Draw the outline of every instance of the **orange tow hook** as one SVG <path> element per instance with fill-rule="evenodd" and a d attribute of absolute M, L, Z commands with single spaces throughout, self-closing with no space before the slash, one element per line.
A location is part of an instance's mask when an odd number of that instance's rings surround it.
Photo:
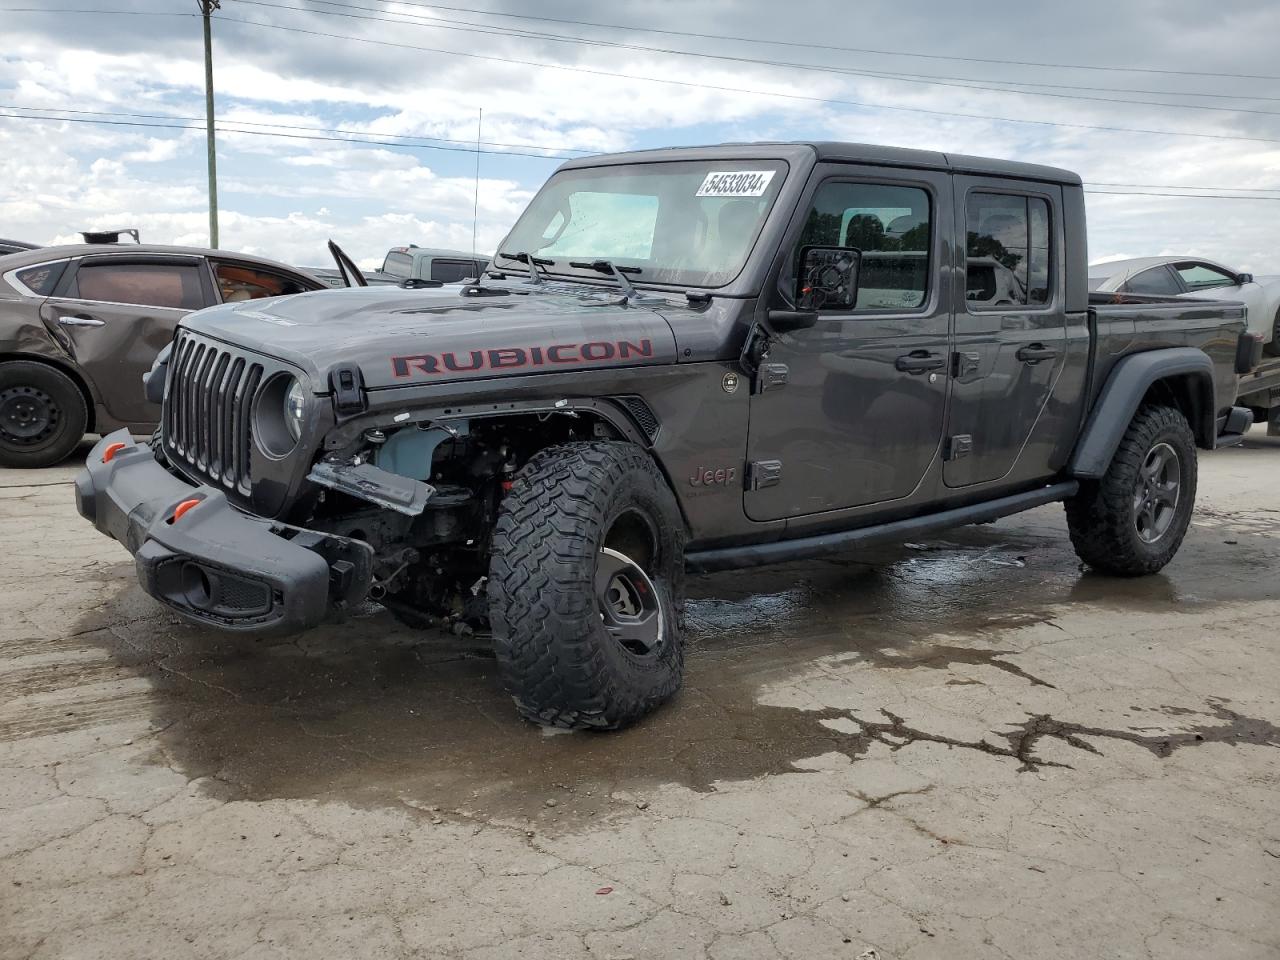
<path fill-rule="evenodd" d="M 123 442 L 113 442 L 104 449 L 102 456 L 102 463 L 109 463 L 119 451 L 125 448 L 127 444 Z"/>
<path fill-rule="evenodd" d="M 170 523 L 176 523 L 183 516 L 202 501 L 198 498 L 181 501 L 174 510 Z"/>

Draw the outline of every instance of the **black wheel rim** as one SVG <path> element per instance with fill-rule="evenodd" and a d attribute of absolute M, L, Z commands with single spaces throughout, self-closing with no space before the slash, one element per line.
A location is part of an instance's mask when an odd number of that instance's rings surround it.
<path fill-rule="evenodd" d="M 60 419 L 60 408 L 50 396 L 37 388 L 25 385 L 19 385 L 0 391 L 0 440 L 11 446 L 29 447 L 38 445 L 48 439 L 57 429 Z"/>
<path fill-rule="evenodd" d="M 1139 538 L 1146 543 L 1153 543 L 1161 539 L 1169 530 L 1173 523 L 1179 501 L 1180 491 L 1180 457 L 1170 444 L 1161 442 L 1152 447 L 1145 458 L 1140 471 L 1134 499 L 1134 521 Z"/>
<path fill-rule="evenodd" d="M 598 553 L 595 585 L 601 620 L 611 638 L 633 654 L 639 656 L 653 656 L 663 647 L 665 633 L 660 596 L 648 574 L 625 553 L 603 546 Z"/>

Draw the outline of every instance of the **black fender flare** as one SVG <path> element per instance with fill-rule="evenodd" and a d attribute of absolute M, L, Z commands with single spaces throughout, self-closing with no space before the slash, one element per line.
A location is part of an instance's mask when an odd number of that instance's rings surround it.
<path fill-rule="evenodd" d="M 1116 363 L 1101 391 L 1075 447 L 1067 468 L 1067 474 L 1076 478 L 1095 479 L 1104 475 L 1136 411 L 1152 385 L 1169 377 L 1187 377 L 1199 395 L 1190 398 L 1197 415 L 1190 418 L 1192 430 L 1200 446 L 1212 446 L 1215 433 L 1214 368 L 1211 358 L 1199 348 L 1177 347 L 1152 350 L 1130 355 Z"/>

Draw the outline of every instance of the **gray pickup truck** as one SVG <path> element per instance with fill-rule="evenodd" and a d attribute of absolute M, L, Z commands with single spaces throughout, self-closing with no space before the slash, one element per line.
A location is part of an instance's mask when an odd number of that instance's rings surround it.
<path fill-rule="evenodd" d="M 1240 441 L 1252 415 L 1234 404 L 1237 375 L 1259 361 L 1241 304 L 1088 294 L 1082 182 L 1064 169 L 849 143 L 738 145 L 643 152 L 569 161 L 551 177 L 512 229 L 483 279 L 463 287 L 413 291 L 373 287 L 214 307 L 185 318 L 149 386 L 164 393 L 164 421 L 151 449 L 120 432 L 102 438 L 75 484 L 80 513 L 132 552 L 144 590 L 192 622 L 259 635 L 303 630 L 370 599 L 411 623 L 439 616 L 488 625 L 505 685 L 523 716 L 547 724 L 608 730 L 632 722 L 671 695 L 682 682 L 682 575 L 823 555 L 995 518 L 1062 500 L 1077 553 L 1096 570 L 1125 577 L 1155 572 L 1174 556 L 1188 527 L 1196 490 L 1197 451 Z"/>

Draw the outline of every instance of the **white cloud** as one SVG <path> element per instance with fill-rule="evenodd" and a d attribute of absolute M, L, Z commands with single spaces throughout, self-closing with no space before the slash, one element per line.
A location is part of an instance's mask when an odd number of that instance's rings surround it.
<path fill-rule="evenodd" d="M 343 41 L 229 22 L 216 23 L 215 76 L 220 121 L 362 131 L 376 138 L 431 137 L 463 153 L 222 132 L 218 137 L 223 244 L 300 262 L 323 262 L 325 240 L 332 236 L 364 263 L 401 242 L 470 248 L 475 187 L 473 156 L 466 152 L 483 106 L 483 141 L 600 151 L 724 139 L 843 139 L 1028 160 L 1068 167 L 1097 184 L 1179 184 L 1249 189 L 1280 188 L 1280 142 L 1280 119 L 1268 113 L 1231 113 L 1040 98 L 565 44 L 225 5 L 223 16 L 289 25 L 345 37 Z M 793 0 L 781 18 L 775 3 L 716 0 L 680 7 L 642 0 L 587 17 L 696 32 L 934 53 L 1270 75 L 1280 9 L 1261 0 L 1238 4 L 1206 21 L 1192 0 L 1167 0 L 1158 17 L 1098 0 L 1080 0 L 1066 19 L 1058 6 L 1027 7 L 1017 21 L 993 22 L 940 2 L 911 5 L 874 0 L 839 18 L 820 0 Z M 46 242 L 94 225 L 139 225 L 149 241 L 205 242 L 204 133 L 0 119 L 0 232 Z M 202 117 L 203 72 L 197 21 L 193 18 L 10 15 L 0 59 L 0 104 Z M 1089 195 L 1091 260 L 1169 252 L 1202 254 L 1254 272 L 1280 272 L 1275 202 Z M 484 18 L 490 22 L 646 45 L 910 73 L 1098 86 L 1097 96 L 1280 110 L 1273 101 L 1249 100 L 1262 82 L 1153 74 L 1050 70 L 755 45 Z M 490 251 L 555 162 L 538 158 L 482 156 L 477 230 L 482 250 Z M 1220 133 L 1255 141 L 1198 139 L 1002 122 L 773 97 L 770 93 L 1087 125 Z M 360 38 L 668 79 L 704 86 L 658 84 L 365 43 Z M 546 0 L 539 16 L 585 18 L 569 0 Z M 528 5 L 496 0 L 492 8 L 528 13 Z M 1185 96 L 1171 91 L 1228 94 L 1236 99 Z"/>

